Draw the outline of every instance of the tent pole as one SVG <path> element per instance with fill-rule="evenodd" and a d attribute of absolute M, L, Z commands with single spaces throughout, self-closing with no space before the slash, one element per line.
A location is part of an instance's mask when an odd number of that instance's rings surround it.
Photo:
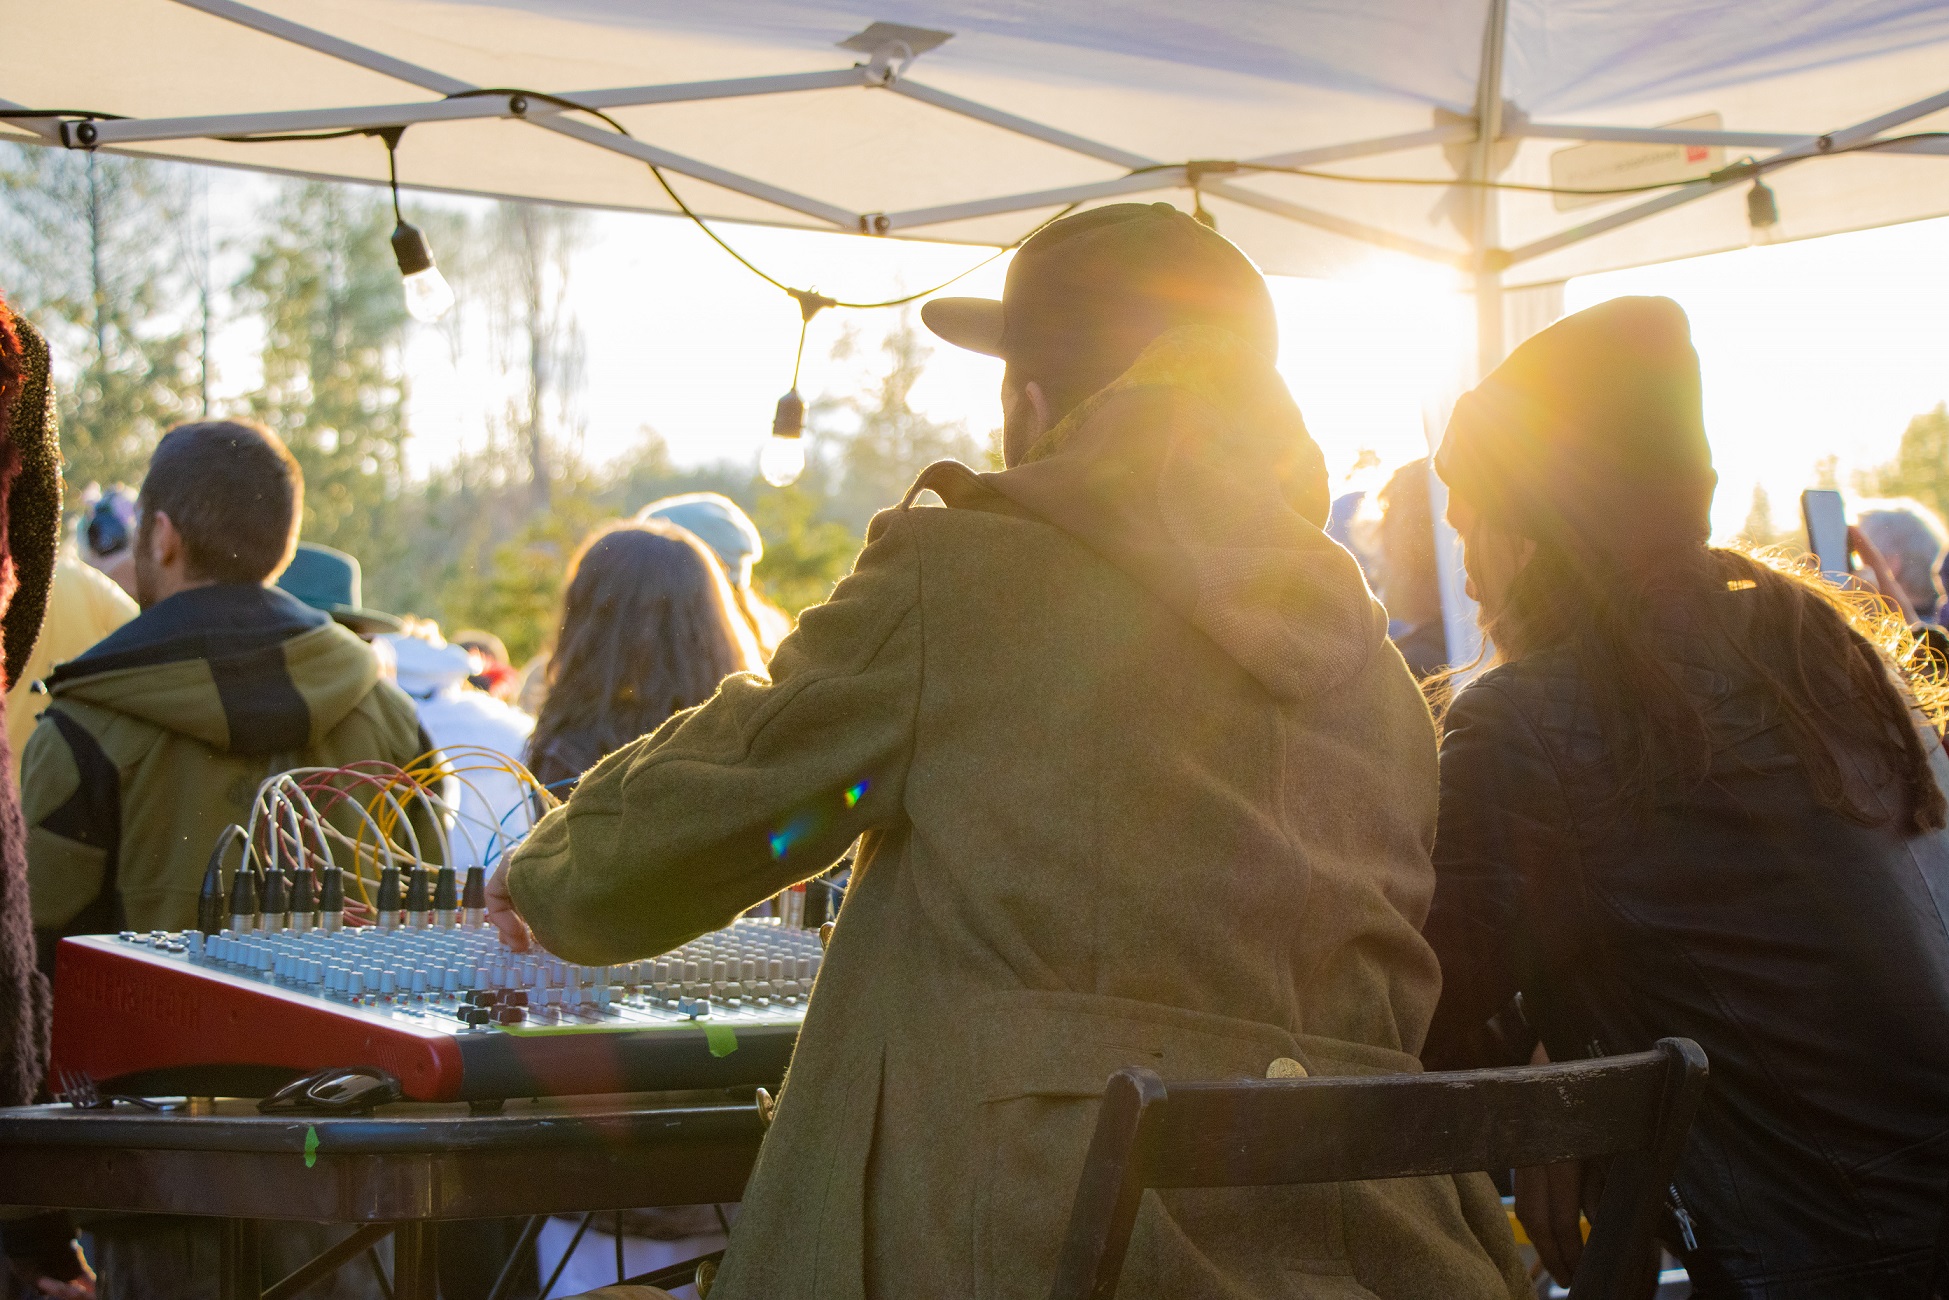
<path fill-rule="evenodd" d="M 1474 289 L 1476 324 L 1475 379 L 1482 379 L 1503 359 L 1505 344 L 1503 267 L 1507 257 L 1500 248 L 1499 197 L 1496 191 L 1481 183 L 1474 187 L 1470 235 L 1474 258 Z M 1476 662 L 1485 646 L 1476 618 L 1476 606 L 1464 590 L 1461 542 L 1445 519 L 1446 493 L 1442 484 L 1431 476 L 1431 504 L 1435 509 L 1435 549 L 1449 664 L 1459 667 Z M 1492 181 L 1497 171 L 1495 149 L 1502 132 L 1503 76 L 1508 0 L 1490 0 L 1485 26 L 1482 60 L 1476 99 L 1477 135 L 1469 156 L 1469 178 L 1478 182 Z M 1435 450 L 1441 430 L 1429 428 L 1430 451 Z"/>
<path fill-rule="evenodd" d="M 1502 86 L 1508 0 L 1490 0 L 1484 35 L 1484 45 L 1476 102 L 1477 133 L 1469 158 L 1469 178 L 1477 183 L 1472 192 L 1473 210 L 1470 233 L 1475 259 L 1475 289 L 1477 325 L 1477 379 L 1485 375 L 1502 360 L 1504 343 L 1502 312 L 1502 253 L 1500 249 L 1500 195 L 1488 185 L 1498 171 L 1494 152 L 1502 132 L 1503 106 Z"/>
<path fill-rule="evenodd" d="M 1750 177 L 1734 176 L 1723 179 L 1698 181 L 1658 197 L 1523 245 L 1505 254 L 1508 265 L 1539 257 L 1748 181 Z M 1761 161 L 1774 164 L 1791 157 L 1796 160 L 1820 156 L 1834 149 L 1870 140 L 1882 132 L 1949 107 L 1949 89 L 1935 95 L 1825 135 L 1800 137 L 1797 142 Z"/>
<path fill-rule="evenodd" d="M 812 198 L 569 119 L 559 113 L 523 118 L 532 125 L 655 165 L 817 219 L 843 230 L 857 230 L 859 215 Z M 477 89 L 468 83 L 232 0 L 174 0 L 179 4 L 259 31 L 267 35 L 426 89 L 442 96 L 454 96 Z"/>

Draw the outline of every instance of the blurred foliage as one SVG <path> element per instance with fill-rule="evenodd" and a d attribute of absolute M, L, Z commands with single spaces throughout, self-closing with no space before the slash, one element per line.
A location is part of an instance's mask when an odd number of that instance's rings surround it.
<path fill-rule="evenodd" d="M 109 155 L 33 147 L 9 147 L 0 156 L 0 283 L 13 306 L 38 324 L 69 381 L 58 390 L 68 489 L 74 495 L 89 483 L 139 482 L 154 442 L 172 423 L 199 415 L 199 337 L 184 241 L 189 235 L 187 169 Z"/>
<path fill-rule="evenodd" d="M 1779 546 L 1798 546 L 1801 539 L 1801 531 L 1796 525 L 1780 526 L 1774 518 L 1770 497 L 1763 485 L 1755 484 L 1748 514 L 1735 540 L 1755 549 Z"/>
<path fill-rule="evenodd" d="M 511 379 L 507 409 L 489 420 L 484 443 L 418 480 L 408 473 L 407 317 L 389 237 L 394 218 L 385 197 L 361 186 L 285 181 L 232 250 L 246 261 L 234 284 L 212 284 L 207 223 L 197 219 L 195 168 L 99 155 L 0 146 L 0 288 L 48 333 L 56 355 L 70 483 L 139 481 L 156 439 L 176 421 L 203 417 L 212 321 L 260 327 L 262 382 L 246 400 L 210 414 L 260 418 L 286 440 L 306 472 L 305 539 L 343 548 L 362 560 L 366 605 L 497 632 L 520 661 L 549 646 L 568 560 L 591 529 L 669 494 L 716 490 L 738 502 L 756 521 L 767 548 L 753 575 L 761 594 L 793 616 L 825 598 L 851 567 L 873 513 L 896 504 L 924 466 L 950 456 L 980 468 L 999 468 L 999 441 L 922 415 L 911 402 L 931 351 L 909 315 L 883 341 L 864 382 L 811 403 L 806 474 L 787 489 L 763 484 L 753 462 L 677 467 L 660 435 L 646 427 L 625 455 L 593 465 L 579 449 L 583 350 L 569 278 L 587 218 L 555 209 L 503 203 L 476 220 L 445 206 L 406 211 L 426 233 L 462 303 L 437 329 L 457 352 L 469 311 L 484 311 L 498 369 Z M 848 331 L 833 358 L 850 360 L 859 336 Z"/>
<path fill-rule="evenodd" d="M 368 191 L 318 181 L 288 185 L 266 214 L 264 230 L 236 290 L 238 302 L 263 320 L 262 385 L 249 399 L 248 412 L 280 433 L 304 469 L 306 486 L 303 537 L 358 554 L 364 562 L 383 565 L 403 542 L 397 506 L 405 492 L 406 381 L 398 361 L 407 318 L 389 238 L 394 221 L 388 204 Z"/>
<path fill-rule="evenodd" d="M 1878 497 L 1910 497 L 1932 508 L 1941 517 L 1949 519 L 1949 404 L 1940 404 L 1931 411 L 1915 416 L 1906 428 L 1893 461 L 1856 476 L 1855 487 L 1863 495 Z"/>

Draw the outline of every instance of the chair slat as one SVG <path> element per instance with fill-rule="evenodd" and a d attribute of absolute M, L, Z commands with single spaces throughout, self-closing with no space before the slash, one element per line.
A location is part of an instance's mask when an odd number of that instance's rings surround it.
<path fill-rule="evenodd" d="M 1667 1058 L 1652 1052 L 1598 1063 L 1582 1062 L 1543 1069 L 1357 1078 L 1171 1085 L 1166 1104 L 1149 1120 L 1141 1154 L 1144 1183 L 1154 1187 L 1238 1186 L 1343 1181 L 1425 1175 L 1544 1164 L 1640 1148 L 1656 1117 L 1666 1078 Z"/>
<path fill-rule="evenodd" d="M 1707 1076 L 1705 1054 L 1689 1039 L 1664 1039 L 1652 1053 L 1524 1069 L 1329 1079 L 1166 1084 L 1149 1070 L 1121 1069 L 1108 1082 L 1050 1293 L 1052 1300 L 1112 1300 L 1143 1190 L 1149 1188 L 1238 1187 L 1354 1181 L 1519 1167 L 1611 1156 L 1604 1197 L 1571 1290 L 1572 1300 L 1623 1300 L 1644 1293 L 1656 1261 L 1651 1244 L 1658 1214 Z"/>

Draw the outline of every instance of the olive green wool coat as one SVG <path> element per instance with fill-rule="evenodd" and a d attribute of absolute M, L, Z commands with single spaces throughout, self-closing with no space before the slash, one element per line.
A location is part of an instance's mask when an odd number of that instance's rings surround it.
<path fill-rule="evenodd" d="M 1187 330 L 1157 342 L 1129 373 L 1050 432 L 1022 467 L 987 476 L 946 464 L 922 477 L 950 508 L 903 507 L 877 517 L 855 570 L 777 651 L 771 683 L 748 675 L 595 768 L 513 859 L 509 888 L 543 944 L 570 960 L 602 964 L 662 952 L 832 862 L 857 835 L 865 842 L 713 1300 L 1044 1296 L 1105 1079 L 1120 1066 L 1146 1065 L 1170 1080 L 1263 1077 L 1275 1058 L 1296 1058 L 1314 1075 L 1411 1071 L 1439 989 L 1438 967 L 1418 931 L 1431 895 L 1436 763 L 1431 719 L 1350 556 L 1323 536 L 1325 473 L 1277 373 L 1224 334 Z M 1502 1211 L 1484 1177 L 1321 1187 L 1147 1194 L 1119 1294 L 1128 1298 L 1358 1297 L 1433 1300 L 1525 1294 Z"/>

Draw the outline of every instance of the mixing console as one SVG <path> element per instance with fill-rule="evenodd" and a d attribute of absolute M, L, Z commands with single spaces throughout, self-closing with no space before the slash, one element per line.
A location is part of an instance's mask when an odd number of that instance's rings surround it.
<path fill-rule="evenodd" d="M 82 1070 L 125 1091 L 254 1094 L 294 1074 L 328 1066 L 377 1065 L 399 1076 L 409 1098 L 433 1100 L 776 1084 L 787 1062 L 821 958 L 818 934 L 767 920 L 744 920 L 656 959 L 604 967 L 574 965 L 544 953 L 513 954 L 487 926 L 467 923 L 447 908 L 380 914 L 386 926 L 297 926 L 281 914 L 269 927 L 90 937 L 63 941 L 57 959 L 54 1069 Z M 233 919 L 261 926 L 269 917 L 238 912 Z"/>

